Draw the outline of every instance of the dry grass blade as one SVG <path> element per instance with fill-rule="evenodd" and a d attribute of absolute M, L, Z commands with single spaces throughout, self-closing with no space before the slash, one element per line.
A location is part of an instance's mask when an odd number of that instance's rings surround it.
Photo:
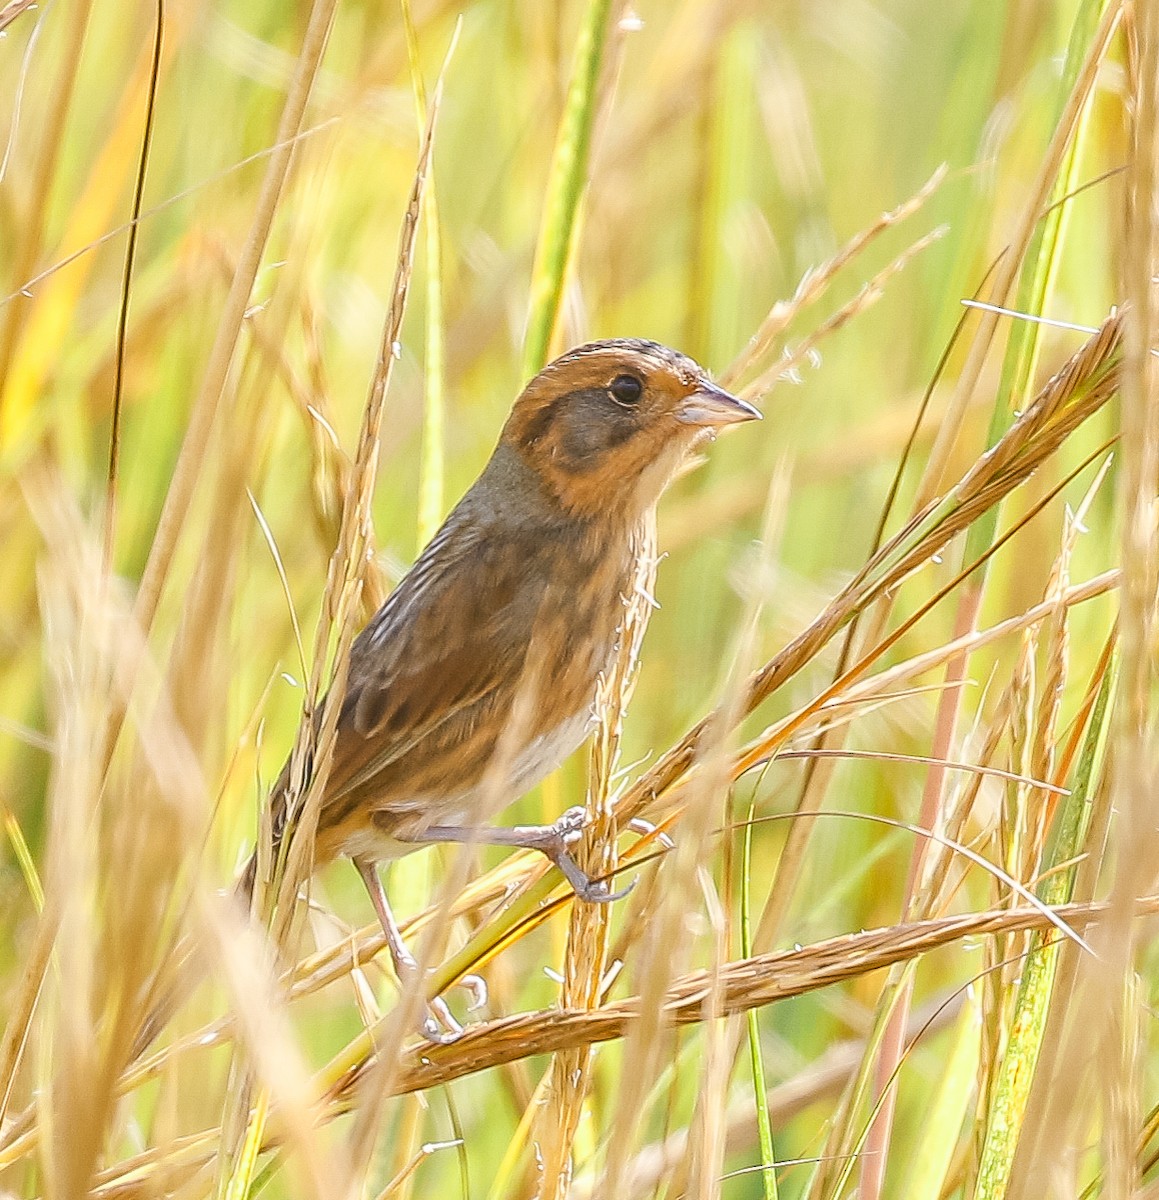
<path fill-rule="evenodd" d="M 301 802 L 297 834 L 291 841 L 291 862 L 279 899 L 280 911 L 291 912 L 300 886 L 311 872 L 310 846 L 329 763 L 344 684 L 346 658 L 359 609 L 362 580 L 373 535 L 372 504 L 385 402 L 393 367 L 401 353 L 400 338 L 412 270 L 423 189 L 430 162 L 441 91 L 437 85 L 420 149 L 412 191 L 405 211 L 390 304 L 365 410 L 337 542 L 330 564 L 321 620 L 316 635 L 312 677 L 303 719 L 293 753 L 292 792 L 287 807 L 293 812 L 296 797 L 305 792 L 306 764 L 310 763 L 309 792 Z M 335 629 L 339 631 L 339 648 L 334 657 L 334 673 L 329 682 L 329 695 L 315 726 L 313 704 L 320 691 L 328 648 Z"/>
<path fill-rule="evenodd" d="M 719 992 L 721 1015 L 732 1015 L 836 984 L 961 941 L 997 934 L 1050 929 L 1057 921 L 1077 929 L 1105 922 L 1111 911 L 1106 903 L 1075 903 L 1044 910 L 1025 906 L 930 919 L 838 937 L 804 947 L 727 963 L 716 974 L 697 970 L 674 981 L 663 1000 L 666 1017 L 676 1025 L 694 1025 L 705 1021 L 704 1001 L 709 991 Z M 404 1052 L 391 1082 L 391 1095 L 420 1091 L 535 1055 L 555 1053 L 624 1037 L 641 1017 L 641 998 L 632 996 L 592 1011 L 554 1010 L 520 1015 L 471 1026 L 456 1042 L 444 1046 L 426 1044 Z M 347 1112 L 365 1071 L 356 1069 L 331 1087 L 328 1120 Z M 141 1165 L 133 1159 L 104 1173 L 99 1195 L 144 1194 L 125 1179 Z M 211 1131 L 187 1139 L 183 1147 L 204 1147 L 203 1153 L 171 1165 L 185 1173 L 208 1161 L 215 1135 Z M 1159 896 L 1141 898 L 1134 910 L 1141 916 L 1159 913 Z M 278 1144 L 276 1128 L 265 1148 Z"/>
<path fill-rule="evenodd" d="M 10 1140 L 14 1131 L 7 1123 L 8 1112 L 21 1063 L 32 1034 L 34 1017 L 40 1000 L 61 916 L 56 904 L 42 909 L 34 941 L 27 954 L 21 986 L 10 1002 L 3 1040 L 0 1044 L 0 1078 L 3 1082 L 3 1093 L 0 1097 L 0 1128 L 5 1134 L 4 1142 Z"/>
<path fill-rule="evenodd" d="M 988 628 L 964 635 L 931 651 L 922 653 L 907 661 L 886 669 L 871 678 L 855 684 L 846 692 L 844 699 L 848 702 L 876 697 L 879 690 L 887 691 L 910 679 L 937 668 L 956 655 L 975 651 L 1042 621 L 1049 616 L 1055 602 L 1053 598 Z M 1115 569 L 1080 584 L 1072 585 L 1063 592 L 1060 599 L 1068 608 L 1119 588 L 1121 573 Z"/>
<path fill-rule="evenodd" d="M 117 1078 L 129 1059 L 148 995 L 144 983 L 168 942 L 167 919 L 182 872 L 199 869 L 195 854 L 203 839 L 209 808 L 196 759 L 177 722 L 159 673 L 145 654 L 144 636 L 111 582 L 94 588 L 91 581 L 101 579 L 100 553 L 56 487 L 39 480 L 31 489 L 31 501 L 59 553 L 57 571 L 45 593 L 66 687 L 59 709 L 56 762 L 64 792 L 54 807 L 54 854 L 44 929 L 57 930 L 56 946 L 69 986 L 56 985 L 51 1057 L 44 1058 L 46 1106 L 40 1109 L 52 1185 L 83 1190 L 98 1174 L 99 1157 L 116 1118 Z M 311 1136 L 316 1122 L 314 1086 L 271 996 L 263 955 L 201 879 L 195 892 L 203 938 L 214 950 L 233 992 L 246 1039 L 279 1106 L 288 1142 L 301 1153 L 314 1194 L 327 1195 L 325 1153 Z M 121 705 L 135 740 L 109 779 L 104 776 L 104 733 Z M 122 653 L 131 653 L 140 666 L 139 690 L 132 700 L 112 687 Z M 99 881 L 117 877 L 115 889 Z"/>
<path fill-rule="evenodd" d="M 91 581 L 103 579 L 100 556 L 82 533 L 78 514 L 58 500 L 58 481 L 43 480 L 33 486 L 30 501 L 59 555 L 45 570 L 43 596 L 46 626 L 53 634 L 54 777 L 52 791 L 53 852 L 46 872 L 51 900 L 42 916 L 43 928 L 55 935 L 54 951 L 64 970 L 54 977 L 44 1029 L 53 1053 L 41 1061 L 47 1104 L 45 1169 L 51 1186 L 78 1193 L 87 1189 L 114 1114 L 115 1092 L 110 1076 L 123 1070 L 136 997 L 148 972 L 181 858 L 173 843 L 194 830 L 204 811 L 196 767 L 184 744 L 170 745 L 173 772 L 190 772 L 178 803 L 151 772 L 139 747 L 111 780 L 103 778 L 101 743 L 115 700 L 111 686 L 121 645 L 134 643 L 133 631 L 109 584 L 92 588 Z M 139 834 L 168 842 L 171 851 L 146 857 L 133 847 L 118 809 L 118 792 L 134 790 Z M 110 852 L 139 869 L 120 894 L 103 894 L 100 882 Z M 161 725 L 166 714 L 164 699 L 148 702 L 140 724 Z M 100 840 L 88 835 L 92 828 L 104 832 Z"/>
<path fill-rule="evenodd" d="M 1083 1084 L 1068 1095 L 1083 1095 L 1088 1087 L 1098 1096 L 1104 1191 L 1109 1196 L 1128 1196 L 1142 1186 L 1134 1147 L 1143 1112 L 1137 978 L 1145 945 L 1131 902 L 1153 876 L 1159 847 L 1153 809 L 1159 770 L 1159 715 L 1156 704 L 1159 553 L 1155 514 L 1159 458 L 1159 367 L 1154 354 L 1159 318 L 1154 282 L 1159 265 L 1159 226 L 1155 218 L 1159 189 L 1159 12 L 1152 5 L 1132 5 L 1127 67 L 1133 84 L 1129 114 L 1130 163 L 1127 179 L 1122 288 L 1130 307 L 1125 330 L 1122 415 L 1123 446 L 1119 490 L 1123 590 L 1120 617 L 1122 675 L 1114 742 L 1113 804 L 1118 817 L 1110 828 L 1109 859 L 1114 864 L 1111 891 L 1113 918 L 1099 932 L 1100 962 L 1097 971 L 1082 962 L 1074 1007 L 1089 1045 L 1097 1047 L 1097 1059 L 1083 1063 Z M 1077 1102 L 1064 1117 L 1066 1131 L 1073 1131 L 1081 1118 Z M 1076 1045 L 1074 1030 L 1067 1045 Z"/>
<path fill-rule="evenodd" d="M 152 623 L 194 491 L 206 458 L 206 450 L 233 359 L 238 338 L 283 189 L 288 178 L 295 143 L 332 22 L 337 0 L 315 0 L 281 117 L 254 216 L 219 322 L 217 334 L 185 435 L 138 592 L 137 608 L 139 623 L 148 631 Z"/>
<path fill-rule="evenodd" d="M 721 385 L 731 388 L 748 373 L 762 357 L 769 353 L 795 318 L 808 306 L 820 299 L 836 275 L 861 254 L 886 231 L 917 213 L 937 190 L 946 177 L 947 169 L 943 163 L 914 195 L 892 210 L 881 214 L 874 222 L 859 231 L 827 262 L 809 270 L 802 276 L 792 297 L 777 302 L 768 313 L 745 347 L 721 374 Z M 776 370 L 778 375 L 790 368 L 778 363 Z M 745 390 L 751 394 L 758 390 L 754 384 Z"/>
<path fill-rule="evenodd" d="M 0 33 L 6 29 L 23 13 L 38 6 L 38 0 L 10 0 L 0 11 Z"/>
<path fill-rule="evenodd" d="M 1103 445 L 1090 456 L 1073 472 L 1035 504 L 1025 516 L 992 545 L 982 557 L 959 572 L 890 634 L 868 650 L 832 684 L 792 716 L 765 733 L 742 757 L 738 766 L 741 770 L 768 759 L 791 735 L 796 733 L 815 718 L 827 704 L 841 696 L 849 686 L 862 677 L 873 663 L 878 660 L 943 599 L 950 594 L 979 567 L 983 565 L 1030 520 L 1056 497 L 1063 487 L 1105 453 L 1109 447 Z M 923 813 L 927 821 L 932 823 L 931 814 Z"/>
<path fill-rule="evenodd" d="M 904 270 L 912 260 L 947 234 L 948 230 L 943 226 L 935 229 L 915 241 L 861 287 L 856 294 L 833 314 L 822 322 L 796 347 L 746 385 L 740 393 L 744 398 L 753 399 L 765 396 L 780 380 L 788 378 L 817 353 L 817 348 L 823 340 L 866 311 L 882 297 L 889 281 Z"/>
<path fill-rule="evenodd" d="M 410 196 L 403 217 L 394 281 L 352 471 L 352 488 L 344 507 L 338 543 L 333 554 L 315 648 L 314 668 L 308 700 L 293 753 L 287 811 L 293 813 L 296 795 L 301 797 L 278 899 L 279 922 L 274 932 L 284 944 L 299 889 L 312 873 L 313 839 L 330 763 L 345 684 L 349 648 L 359 610 L 363 577 L 373 536 L 372 505 L 385 403 L 394 365 L 401 353 L 400 340 L 413 267 L 424 187 L 429 169 L 442 94 L 442 73 L 431 98 Z M 376 1124 L 374 1103 L 368 1104 L 354 1132 L 353 1171 L 360 1172 L 369 1160 Z M 335 628 L 339 638 L 329 692 L 316 721 L 310 705 L 319 692 L 326 651 Z M 407 988 L 394 1020 L 394 1037 L 410 1027 L 419 999 L 416 987 Z M 309 763 L 309 787 L 302 788 Z M 376 1094 L 384 1095 L 389 1088 L 383 1086 Z"/>
<path fill-rule="evenodd" d="M 616 866 L 616 820 L 613 785 L 625 711 L 635 679 L 641 643 L 655 602 L 652 595 L 658 563 L 654 524 L 649 522 L 644 544 L 637 549 L 637 571 L 632 594 L 624 598 L 625 612 L 619 635 L 619 652 L 609 676 L 601 679 L 596 700 L 599 725 L 590 753 L 588 810 L 594 819 L 577 856 L 578 865 L 593 878 L 612 877 Z M 553 1061 L 550 1083 L 539 1124 L 541 1171 L 538 1194 L 546 1200 L 564 1200 L 569 1195 L 573 1168 L 572 1148 L 590 1082 L 591 1048 L 577 1047 L 558 1054 Z M 577 904 L 572 907 L 560 1007 L 567 1009 L 596 1009 L 602 999 L 610 920 L 610 905 Z"/>
<path fill-rule="evenodd" d="M 1117 25 L 1122 6 L 1118 1 L 1108 4 L 1099 27 L 1092 38 L 1075 85 L 1065 103 L 1010 242 L 1016 252 L 1026 247 L 1045 207 L 1062 161 L 1098 76 Z M 976 388 L 996 330 L 998 318 L 995 313 L 983 313 L 968 359 L 962 370 L 951 406 L 930 454 L 918 492 L 919 506 L 936 494 L 970 398 Z M 1022 262 L 1022 252 L 1006 254 L 998 264 L 989 296 L 994 303 L 1003 305 L 1013 286 Z"/>
<path fill-rule="evenodd" d="M 1024 906 L 931 919 L 843 936 L 801 948 L 758 956 L 725 964 L 720 969 L 721 1015 L 732 1015 L 837 983 L 925 953 L 960 940 L 1004 932 L 1048 929 L 1060 922 L 1077 929 L 1107 919 L 1108 905 L 1089 903 L 1056 906 L 1048 910 Z M 446 1046 L 423 1046 L 405 1053 L 394 1086 L 400 1092 L 427 1088 L 520 1058 L 621 1037 L 641 1014 L 639 997 L 607 1003 L 594 1012 L 563 1010 L 524 1014 L 470 1027 L 458 1041 Z M 706 1019 L 702 1001 L 713 984 L 709 972 L 695 971 L 675 981 L 664 998 L 664 1011 L 676 1024 L 696 1024 Z M 339 1081 L 331 1093 L 336 1099 L 349 1095 L 358 1074 Z M 1139 915 L 1159 913 L 1159 897 L 1147 897 L 1135 909 Z"/>
<path fill-rule="evenodd" d="M 813 622 L 748 681 L 744 712 L 751 712 L 796 673 L 857 613 L 931 559 L 946 543 L 1014 489 L 1057 449 L 1068 433 L 1097 411 L 1115 392 L 1118 381 L 1117 361 L 1124 317 L 1119 313 L 1110 316 L 1100 329 L 1045 386 L 1028 409 L 992 451 L 981 459 L 948 494 L 943 508 L 931 506 L 880 549 Z M 701 743 L 714 718 L 705 717 L 632 786 L 622 802 L 628 815 L 649 806 L 695 765 Z"/>
<path fill-rule="evenodd" d="M 833 1045 L 798 1074 L 768 1089 L 767 1100 L 770 1118 L 780 1129 L 806 1109 L 839 1091 L 864 1055 L 865 1043 L 862 1038 Z M 626 1195 L 634 1198 L 649 1196 L 671 1174 L 669 1189 L 677 1194 L 688 1189 L 686 1180 L 691 1154 L 689 1133 L 681 1128 L 661 1141 L 645 1146 L 637 1153 L 627 1172 Z M 742 1097 L 731 1102 L 724 1116 L 726 1153 L 755 1147 L 758 1131 L 752 1098 Z M 907 1039 L 912 1042 L 938 1033 L 957 1018 L 960 1006 L 952 999 L 948 1001 L 935 1001 L 913 1016 L 907 1029 Z M 595 1200 L 597 1180 L 590 1176 L 581 1176 L 574 1185 L 571 1200 Z"/>

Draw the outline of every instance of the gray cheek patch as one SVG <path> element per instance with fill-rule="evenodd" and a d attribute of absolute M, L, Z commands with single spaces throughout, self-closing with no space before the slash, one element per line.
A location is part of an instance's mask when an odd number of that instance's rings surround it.
<path fill-rule="evenodd" d="M 597 467 L 602 454 L 630 439 L 638 430 L 637 411 L 616 404 L 603 389 L 586 389 L 568 394 L 558 408 L 555 417 L 559 433 L 559 465 L 575 473 L 583 473 Z"/>

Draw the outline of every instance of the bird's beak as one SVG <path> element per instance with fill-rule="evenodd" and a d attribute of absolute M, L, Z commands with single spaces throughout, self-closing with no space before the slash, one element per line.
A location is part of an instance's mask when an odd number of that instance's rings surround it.
<path fill-rule="evenodd" d="M 675 413 L 676 419 L 684 424 L 713 428 L 762 418 L 762 414 L 755 407 L 708 382 L 704 382 L 681 402 Z"/>

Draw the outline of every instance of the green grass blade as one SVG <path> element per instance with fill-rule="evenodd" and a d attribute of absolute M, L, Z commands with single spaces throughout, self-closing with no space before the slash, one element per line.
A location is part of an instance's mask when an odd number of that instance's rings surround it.
<path fill-rule="evenodd" d="M 597 86 L 607 31 L 610 0 L 589 0 L 576 42 L 571 78 L 555 145 L 531 283 L 530 306 L 523 362 L 525 378 L 534 375 L 546 363 L 560 310 L 568 263 L 578 224 L 578 214 L 586 179 L 592 130 L 597 108 Z"/>
<path fill-rule="evenodd" d="M 264 1139 L 269 1108 L 269 1095 L 265 1088 L 259 1088 L 254 1108 L 247 1123 L 244 1140 L 232 1170 L 227 1179 L 223 1191 L 223 1200 L 245 1200 L 250 1195 L 255 1179 L 256 1168 Z"/>
<path fill-rule="evenodd" d="M 420 550 L 434 536 L 445 514 L 445 358 L 442 286 L 442 243 L 438 208 L 432 172 L 427 200 L 426 251 L 427 272 L 426 289 L 427 318 L 425 344 L 424 399 L 417 540 Z"/>
<path fill-rule="evenodd" d="M 948 1177 L 952 1167 L 967 1107 L 973 1091 L 977 1074 L 981 1025 L 980 1005 L 975 988 L 970 988 L 953 1032 L 953 1042 L 926 1110 L 926 1117 L 901 1195 L 917 1200 L 936 1200 L 947 1192 Z"/>
<path fill-rule="evenodd" d="M 422 446 L 420 462 L 417 547 L 421 551 L 437 530 L 444 515 L 445 471 L 445 366 L 444 311 L 442 285 L 442 242 L 435 174 L 433 167 L 428 178 L 425 200 L 426 210 L 425 250 L 426 254 L 426 304 Z M 402 0 L 401 8 L 406 39 L 408 58 L 420 137 L 426 124 L 427 98 L 422 76 L 417 36 L 409 0 Z"/>
<path fill-rule="evenodd" d="M 1047 213 L 1036 228 L 1029 245 L 1014 306 L 1018 312 L 1041 314 L 1047 307 L 1057 275 L 1070 207 L 1066 198 L 1075 188 L 1082 148 L 1092 106 L 1088 98 L 1066 150 L 1053 188 Z M 994 446 L 1003 434 L 1013 412 L 1021 409 L 1032 391 L 1044 327 L 1036 321 L 1013 320 L 987 439 L 987 448 Z M 1076 82 L 1101 18 L 1107 0 L 1084 0 L 1073 24 L 1055 106 L 1056 120 Z M 975 522 L 968 535 L 965 556 L 967 562 L 979 556 L 992 543 L 999 516 L 998 505 Z"/>
<path fill-rule="evenodd" d="M 759 158 L 764 135 L 753 115 L 751 99 L 759 73 L 758 40 L 750 27 L 741 22 L 716 47 L 704 123 L 703 169 L 697 184 L 698 197 L 696 262 L 687 304 L 691 320 L 690 345 L 709 364 L 726 363 L 736 349 L 733 331 L 739 326 L 752 283 L 750 261 L 729 251 L 734 243 L 738 219 L 751 192 L 754 164 Z"/>
<path fill-rule="evenodd" d="M 768 1103 L 757 1009 L 752 1009 L 746 1015 L 747 1029 L 761 1157 L 764 1200 L 778 1200 L 775 1154 Z M 742 955 L 747 958 L 753 954 L 751 919 L 751 865 L 752 833 L 756 804 L 750 803 L 744 834 L 741 876 L 741 919 L 740 924 Z"/>
<path fill-rule="evenodd" d="M 3 824 L 14 856 L 19 866 L 29 893 L 38 912 L 42 912 L 45 900 L 43 886 L 32 851 L 14 814 L 5 807 L 3 811 Z"/>
<path fill-rule="evenodd" d="M 1002 1200 L 1008 1185 L 1048 1015 L 1060 948 L 1056 934 L 1032 938 L 1023 973 L 1010 1035 L 991 1110 L 979 1170 L 976 1200 Z M 1117 659 L 1113 659 L 1101 685 L 1077 769 L 1075 784 L 1061 811 L 1047 866 L 1047 877 L 1039 893 L 1044 902 L 1055 905 L 1067 902 L 1071 896 L 1075 868 L 1050 872 L 1051 867 L 1074 860 L 1082 844 L 1094 784 L 1098 776 L 1110 724 L 1110 703 L 1114 688 Z"/>

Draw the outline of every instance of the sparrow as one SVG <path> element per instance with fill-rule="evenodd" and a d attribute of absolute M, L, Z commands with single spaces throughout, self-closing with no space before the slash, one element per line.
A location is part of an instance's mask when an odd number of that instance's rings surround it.
<path fill-rule="evenodd" d="M 539 371 L 517 398 L 486 467 L 391 594 L 353 643 L 330 769 L 319 810 L 313 861 L 315 871 L 341 856 L 351 858 L 369 892 L 400 979 L 417 969 L 391 911 L 377 866 L 430 843 L 465 842 L 539 849 L 557 866 L 583 901 L 602 902 L 616 897 L 581 870 L 568 849 L 583 829 L 583 809 L 571 809 L 552 825 L 496 828 L 488 822 L 573 753 L 594 729 L 597 681 L 611 666 L 625 609 L 658 498 L 683 461 L 721 427 L 760 418 L 758 409 L 718 387 L 693 359 L 654 342 L 618 338 L 578 346 Z M 271 792 L 274 851 L 285 834 L 290 767 L 288 760 Z M 256 853 L 243 873 L 241 892 L 253 893 Z M 456 1025 L 443 1004 L 434 1009 L 453 1034 Z"/>

